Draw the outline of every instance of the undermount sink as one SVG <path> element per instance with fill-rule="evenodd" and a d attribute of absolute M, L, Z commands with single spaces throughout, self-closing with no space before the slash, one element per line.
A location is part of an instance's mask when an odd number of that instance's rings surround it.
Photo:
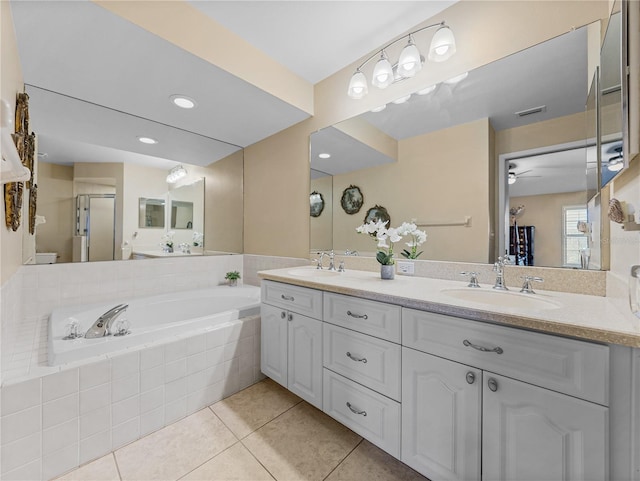
<path fill-rule="evenodd" d="M 522 294 L 513 292 L 489 289 L 465 288 L 453 288 L 440 291 L 446 296 L 465 301 L 500 307 L 515 308 L 546 309 L 552 309 L 561 307 L 560 303 L 539 297 L 535 294 Z"/>
<path fill-rule="evenodd" d="M 302 277 L 327 277 L 338 276 L 339 272 L 335 271 L 325 270 L 318 269 L 314 267 L 307 267 L 305 268 L 301 268 L 289 270 L 288 274 L 295 276 Z"/>

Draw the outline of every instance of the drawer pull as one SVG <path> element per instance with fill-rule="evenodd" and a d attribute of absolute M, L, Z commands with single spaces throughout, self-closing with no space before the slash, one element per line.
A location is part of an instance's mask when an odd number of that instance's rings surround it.
<path fill-rule="evenodd" d="M 369 317 L 365 314 L 361 315 L 362 314 L 355 314 L 348 310 L 347 313 L 348 316 L 358 319 L 363 319 L 367 320 L 368 318 Z"/>
<path fill-rule="evenodd" d="M 351 404 L 350 402 L 346 402 L 346 406 L 355 414 L 362 415 L 366 417 L 367 415 L 366 411 L 362 410 L 355 409 Z"/>
<path fill-rule="evenodd" d="M 358 357 L 354 357 L 350 352 L 346 352 L 346 356 L 350 358 L 352 360 L 358 362 L 362 362 L 366 364 L 367 363 L 367 359 L 363 357 L 359 358 Z"/>
<path fill-rule="evenodd" d="M 464 346 L 469 347 L 471 347 L 479 351 L 486 352 L 494 352 L 498 354 L 502 354 L 504 352 L 502 348 L 500 347 L 496 347 L 492 349 L 477 345 L 476 345 L 465 339 L 463 342 Z"/>
<path fill-rule="evenodd" d="M 283 310 L 281 313 L 281 318 L 284 319 L 286 318 L 286 314 Z"/>
<path fill-rule="evenodd" d="M 293 321 L 293 315 L 292 313 L 288 313 L 287 315 L 287 319 L 289 322 Z"/>
<path fill-rule="evenodd" d="M 289 301 L 293 301 L 296 299 L 292 296 L 282 294 L 281 297 L 284 300 Z"/>

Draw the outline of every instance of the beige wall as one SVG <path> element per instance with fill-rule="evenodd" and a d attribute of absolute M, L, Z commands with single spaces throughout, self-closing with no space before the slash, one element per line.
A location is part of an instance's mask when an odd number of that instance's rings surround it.
<path fill-rule="evenodd" d="M 398 158 L 397 162 L 334 177 L 334 203 L 337 207 L 334 212 L 334 246 L 336 250 L 354 249 L 363 252 L 375 252 L 376 245 L 374 240 L 365 235 L 357 234 L 355 228 L 362 224 L 367 210 L 377 204 L 386 207 L 391 217 L 391 226 L 396 227 L 413 219 L 427 223 L 445 223 L 462 222 L 467 215 L 472 218 L 471 227 L 425 227 L 428 237 L 422 248 L 425 252 L 419 259 L 487 262 L 489 254 L 489 206 L 490 126 L 487 118 L 478 121 L 403 140 L 398 143 Z M 339 206 L 341 194 L 351 183 L 361 188 L 365 204 L 359 213 L 349 216 Z M 403 243 L 395 249 L 398 254 L 405 247 Z"/>
<path fill-rule="evenodd" d="M 36 252 L 57 252 L 59 256 L 58 262 L 72 262 L 72 237 L 74 229 L 74 202 L 73 167 L 40 162 L 38 170 L 38 181 L 39 179 L 37 214 L 45 217 L 46 223 L 36 227 Z"/>
<path fill-rule="evenodd" d="M 558 267 L 563 265 L 562 254 L 562 224 L 563 206 L 586 205 L 585 191 L 578 192 L 516 197 L 510 198 L 510 207 L 515 207 L 521 205 L 525 205 L 525 212 L 516 220 L 519 226 L 535 226 L 534 243 L 534 266 Z"/>
<path fill-rule="evenodd" d="M 16 93 L 23 91 L 23 82 L 21 66 L 18 54 L 15 33 L 9 3 L 3 0 L 0 4 L 0 56 L 2 64 L 0 71 L 0 86 L 1 98 L 10 104 L 11 111 L 15 111 Z M 4 201 L 4 195 L 2 195 L 0 201 L 2 221 L 0 240 L 1 251 L 0 266 L 1 272 L 0 285 L 4 285 L 22 263 L 22 238 L 23 226 L 16 233 L 7 228 L 4 219 L 5 206 Z"/>
<path fill-rule="evenodd" d="M 334 209 L 333 180 L 332 176 L 327 176 L 311 180 L 310 192 L 317 192 L 321 194 L 326 204 L 319 217 L 310 217 L 310 251 L 313 252 L 332 250 L 333 246 L 333 215 Z M 336 207 L 340 208 L 341 191 L 336 201 Z"/>

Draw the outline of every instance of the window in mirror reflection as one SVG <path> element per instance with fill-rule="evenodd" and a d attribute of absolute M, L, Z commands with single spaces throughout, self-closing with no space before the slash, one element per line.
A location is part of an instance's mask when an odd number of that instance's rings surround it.
<path fill-rule="evenodd" d="M 193 203 L 191 202 L 171 200 L 171 220 L 170 224 L 172 229 L 193 229 Z"/>
<path fill-rule="evenodd" d="M 165 202 L 163 199 L 143 198 L 139 198 L 139 228 L 164 228 L 165 224 Z"/>

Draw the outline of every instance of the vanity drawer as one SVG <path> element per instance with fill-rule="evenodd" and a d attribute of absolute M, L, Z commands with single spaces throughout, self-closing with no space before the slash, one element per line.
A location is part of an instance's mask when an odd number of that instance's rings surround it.
<path fill-rule="evenodd" d="M 326 293 L 324 297 L 324 320 L 330 323 L 394 342 L 400 343 L 401 335 L 401 308 L 398 306 L 331 293 Z"/>
<path fill-rule="evenodd" d="M 607 346 L 514 328 L 495 325 L 438 314 L 404 308 L 403 313 L 403 345 L 425 352 L 543 387 L 608 406 L 609 350 Z"/>
<path fill-rule="evenodd" d="M 401 349 L 400 345 L 326 323 L 324 323 L 323 335 L 324 345 L 323 363 L 325 367 L 378 392 L 394 399 L 400 402 L 401 388 L 400 384 L 401 374 Z"/>
<path fill-rule="evenodd" d="M 401 412 L 399 403 L 366 388 L 327 369 L 324 369 L 323 404 L 324 412 L 337 420 L 396 458 L 400 458 L 400 434 Z"/>
<path fill-rule="evenodd" d="M 261 290 L 262 302 L 278 307 L 293 311 L 317 319 L 322 320 L 322 292 L 317 290 L 276 282 L 263 280 L 261 284 Z"/>

